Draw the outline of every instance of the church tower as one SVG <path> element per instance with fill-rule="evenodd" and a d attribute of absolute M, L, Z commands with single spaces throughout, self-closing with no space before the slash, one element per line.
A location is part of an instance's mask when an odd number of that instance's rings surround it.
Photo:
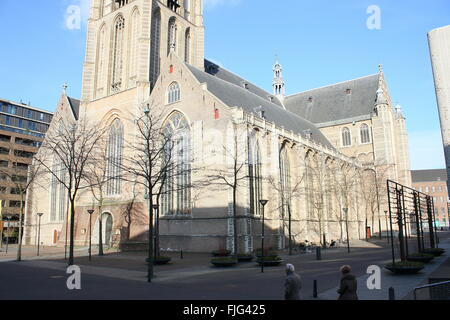
<path fill-rule="evenodd" d="M 88 22 L 86 54 L 84 65 L 83 76 L 82 102 L 87 103 L 140 87 L 148 88 L 148 96 L 159 75 L 161 59 L 173 50 L 182 60 L 199 68 L 203 67 L 204 57 L 203 0 L 92 0 L 90 15 Z"/>
<path fill-rule="evenodd" d="M 285 86 L 284 79 L 282 73 L 283 70 L 281 65 L 277 60 L 273 68 L 274 75 L 273 84 L 273 93 L 283 104 L 283 102 L 285 95 Z"/>

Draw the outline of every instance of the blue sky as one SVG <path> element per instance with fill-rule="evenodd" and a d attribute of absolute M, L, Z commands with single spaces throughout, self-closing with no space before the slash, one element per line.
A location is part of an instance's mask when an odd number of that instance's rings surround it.
<path fill-rule="evenodd" d="M 258 0 L 205 0 L 206 56 L 267 90 L 271 91 L 272 67 L 276 54 L 283 65 L 288 94 L 376 73 L 381 62 L 384 69 L 393 100 L 401 105 L 406 116 L 409 133 L 412 164 L 413 169 L 441 168 L 445 167 L 437 108 L 427 41 L 427 32 L 435 28 L 450 24 L 450 0 L 417 1 L 409 0 L 317 0 L 313 1 L 293 0 L 280 1 Z M 74 97 L 80 97 L 82 69 L 85 46 L 85 22 L 80 29 L 70 30 L 65 25 L 67 8 L 71 5 L 80 5 L 84 21 L 88 11 L 88 0 L 52 0 L 30 1 L 0 0 L 0 20 L 4 26 L 0 31 L 2 46 L 0 53 L 0 97 L 15 101 L 31 102 L 33 106 L 53 111 L 58 100 L 63 82 L 69 84 L 68 93 Z M 366 23 L 368 18 L 367 9 L 370 5 L 377 5 L 381 11 L 381 30 L 368 30 Z"/>

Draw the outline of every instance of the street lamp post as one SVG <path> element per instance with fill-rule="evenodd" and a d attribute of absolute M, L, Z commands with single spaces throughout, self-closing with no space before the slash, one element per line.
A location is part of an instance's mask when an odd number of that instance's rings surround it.
<path fill-rule="evenodd" d="M 343 208 L 344 213 L 345 211 L 346 225 L 347 241 L 348 253 L 350 253 L 350 241 L 349 237 L 348 220 L 348 208 Z"/>
<path fill-rule="evenodd" d="M 87 211 L 89 215 L 89 261 L 91 261 L 92 257 L 92 214 L 95 212 L 93 211 L 95 210 L 91 209 Z"/>
<path fill-rule="evenodd" d="M 155 213 L 155 226 L 154 245 L 154 258 L 157 259 L 159 258 L 159 206 L 160 205 L 156 204 L 152 206 Z"/>
<path fill-rule="evenodd" d="M 260 200 L 260 203 L 262 207 L 262 228 L 261 247 L 261 273 L 264 273 L 264 247 L 265 229 L 265 216 L 264 209 L 268 202 L 268 200 Z"/>
<path fill-rule="evenodd" d="M 39 256 L 40 252 L 40 235 L 41 221 L 41 217 L 42 217 L 44 213 L 37 213 L 38 217 L 39 217 L 38 228 L 38 241 L 37 252 L 37 256 Z"/>

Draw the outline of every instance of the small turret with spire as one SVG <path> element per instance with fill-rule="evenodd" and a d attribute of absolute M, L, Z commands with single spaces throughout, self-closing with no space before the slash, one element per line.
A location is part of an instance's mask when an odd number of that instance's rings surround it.
<path fill-rule="evenodd" d="M 278 61 L 278 57 L 275 64 L 273 68 L 274 75 L 273 84 L 273 91 L 275 96 L 282 102 L 283 102 L 285 95 L 285 85 L 282 73 L 283 70 L 281 65 Z"/>
<path fill-rule="evenodd" d="M 379 82 L 378 86 L 377 95 L 376 105 L 384 105 L 388 104 L 387 98 L 384 91 L 384 74 L 382 65 L 380 63 L 379 68 Z"/>

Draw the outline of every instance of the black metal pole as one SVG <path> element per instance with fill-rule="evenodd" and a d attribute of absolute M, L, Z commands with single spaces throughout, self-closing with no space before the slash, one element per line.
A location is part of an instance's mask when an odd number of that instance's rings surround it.
<path fill-rule="evenodd" d="M 10 220 L 5 218 L 6 221 L 8 221 L 8 225 L 6 231 L 7 235 L 6 233 L 6 254 L 8 253 L 9 243 L 9 228 L 10 222 L 9 222 Z"/>
<path fill-rule="evenodd" d="M 388 215 L 387 216 L 388 211 L 385 211 L 386 225 L 387 233 L 388 245 L 390 242 L 390 237 L 389 230 Z"/>
<path fill-rule="evenodd" d="M 425 248 L 425 242 L 424 237 L 423 226 L 422 209 L 420 193 L 418 198 L 419 216 L 420 225 L 421 241 L 421 247 L 423 251 Z"/>
<path fill-rule="evenodd" d="M 429 229 L 430 239 L 430 244 L 431 248 L 435 248 L 435 241 L 434 237 L 432 212 L 431 205 L 432 205 L 431 196 L 428 196 L 427 198 L 427 202 L 428 220 Z"/>
<path fill-rule="evenodd" d="M 40 252 L 40 234 L 41 220 L 41 216 L 39 215 L 38 233 L 38 241 L 37 252 L 37 256 L 39 256 Z"/>
<path fill-rule="evenodd" d="M 393 263 L 393 267 L 395 267 L 395 259 L 394 240 L 393 231 L 392 218 L 392 214 L 391 210 L 392 210 L 391 206 L 390 191 L 389 181 L 387 181 L 387 188 L 388 198 L 389 216 L 390 229 L 391 241 L 392 259 Z"/>
<path fill-rule="evenodd" d="M 406 257 L 410 256 L 409 255 L 409 246 L 408 241 L 409 243 L 408 230 L 408 223 L 406 210 L 405 201 L 404 187 L 402 185 L 401 190 L 402 208 L 402 216 L 404 224 L 405 234 L 405 239 Z"/>
<path fill-rule="evenodd" d="M 261 273 L 264 273 L 264 247 L 265 229 L 265 209 L 263 204 L 262 207 L 262 233 L 261 244 Z"/>
<path fill-rule="evenodd" d="M 89 261 L 93 260 L 92 259 L 92 214 L 89 214 Z"/>
<path fill-rule="evenodd" d="M 421 239 L 419 219 L 418 200 L 418 196 L 416 192 L 414 192 L 414 209 L 416 221 L 416 229 L 418 245 L 418 251 L 419 253 L 423 251 L 421 245 Z M 420 198 L 420 195 L 419 196 Z"/>
<path fill-rule="evenodd" d="M 349 228 L 348 230 L 348 210 L 350 209 L 346 208 L 347 209 L 346 211 L 344 210 L 346 214 L 346 229 L 347 239 L 347 243 L 348 253 L 350 253 L 351 252 L 350 247 Z"/>

